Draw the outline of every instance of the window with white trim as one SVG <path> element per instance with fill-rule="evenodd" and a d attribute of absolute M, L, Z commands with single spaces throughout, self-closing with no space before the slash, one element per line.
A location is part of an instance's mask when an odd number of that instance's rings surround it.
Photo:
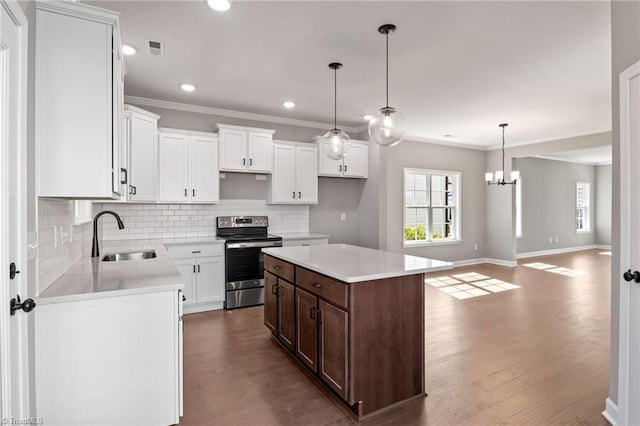
<path fill-rule="evenodd" d="M 460 172 L 404 168 L 404 174 L 403 237 L 403 241 L 405 246 L 460 240 L 460 213 L 459 198 Z"/>
<path fill-rule="evenodd" d="M 522 222 L 522 176 L 520 176 L 516 182 L 515 187 L 515 204 L 516 226 L 516 237 L 523 237 Z"/>
<path fill-rule="evenodd" d="M 576 232 L 590 232 L 590 212 L 591 208 L 590 203 L 590 182 L 576 182 Z"/>

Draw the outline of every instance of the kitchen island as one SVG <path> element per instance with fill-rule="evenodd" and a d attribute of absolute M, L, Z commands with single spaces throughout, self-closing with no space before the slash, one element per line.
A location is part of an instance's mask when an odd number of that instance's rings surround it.
<path fill-rule="evenodd" d="M 358 419 L 407 400 L 425 395 L 424 378 L 424 273 L 452 268 L 452 263 L 342 244 L 312 246 L 272 248 L 265 249 L 265 324 L 271 331 L 275 339 L 307 370 L 317 383 L 324 387 Z"/>

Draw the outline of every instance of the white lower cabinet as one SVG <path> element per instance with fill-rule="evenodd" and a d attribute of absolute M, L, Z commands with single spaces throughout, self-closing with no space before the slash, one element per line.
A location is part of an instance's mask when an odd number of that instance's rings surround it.
<path fill-rule="evenodd" d="M 156 292 L 39 305 L 35 312 L 35 372 L 36 413 L 49 425 L 84 425 L 88 424 L 135 425 L 166 425 L 177 424 L 182 411 L 182 351 L 181 290 L 169 290 Z"/>
<path fill-rule="evenodd" d="M 224 244 L 198 244 L 196 245 L 175 245 L 167 247 L 169 254 L 185 282 L 184 297 L 185 295 L 184 306 L 185 313 L 198 312 L 223 308 L 225 296 L 225 271 Z"/>
<path fill-rule="evenodd" d="M 278 141 L 273 143 L 273 171 L 270 179 L 271 183 L 268 202 L 272 204 L 318 204 L 318 149 L 316 144 Z"/>

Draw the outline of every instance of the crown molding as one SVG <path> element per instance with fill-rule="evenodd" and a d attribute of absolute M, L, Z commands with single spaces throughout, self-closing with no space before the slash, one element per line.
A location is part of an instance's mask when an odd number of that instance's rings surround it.
<path fill-rule="evenodd" d="M 611 165 L 613 161 L 606 161 L 602 162 L 598 161 L 594 162 L 584 161 L 569 159 L 565 159 L 554 157 L 551 155 L 536 155 L 532 156 L 532 157 L 546 160 L 564 162 L 592 166 Z"/>
<path fill-rule="evenodd" d="M 109 10 L 84 3 L 80 3 L 72 1 L 39 0 L 35 2 L 35 8 L 37 9 L 83 19 L 118 26 L 120 13 L 115 11 Z"/>
<path fill-rule="evenodd" d="M 403 140 L 412 142 L 423 143 L 438 145 L 457 148 L 474 150 L 481 151 L 487 151 L 486 147 L 482 146 L 460 143 L 451 142 L 432 139 L 417 136 L 413 135 L 407 135 Z"/>
<path fill-rule="evenodd" d="M 265 122 L 287 125 L 317 129 L 329 128 L 333 128 L 333 124 L 301 120 L 289 118 L 260 114 L 237 111 L 175 102 L 125 95 L 124 99 L 126 103 L 175 110 L 198 113 L 242 119 Z M 351 133 L 356 133 L 359 128 L 351 127 L 341 126 L 342 130 Z"/>

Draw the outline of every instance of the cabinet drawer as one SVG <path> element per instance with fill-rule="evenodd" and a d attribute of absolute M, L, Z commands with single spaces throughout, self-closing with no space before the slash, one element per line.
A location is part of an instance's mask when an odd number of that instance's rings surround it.
<path fill-rule="evenodd" d="M 205 256 L 224 256 L 224 244 L 202 244 L 200 245 L 167 245 L 167 248 L 169 255 L 172 259 L 191 258 Z"/>
<path fill-rule="evenodd" d="M 348 308 L 348 300 L 347 285 L 341 282 L 320 274 L 298 267 L 296 273 L 297 276 L 296 285 L 335 304 L 344 308 Z"/>
<path fill-rule="evenodd" d="M 264 261 L 264 269 L 290 282 L 294 283 L 294 266 L 289 263 L 270 256 L 265 256 Z"/>

